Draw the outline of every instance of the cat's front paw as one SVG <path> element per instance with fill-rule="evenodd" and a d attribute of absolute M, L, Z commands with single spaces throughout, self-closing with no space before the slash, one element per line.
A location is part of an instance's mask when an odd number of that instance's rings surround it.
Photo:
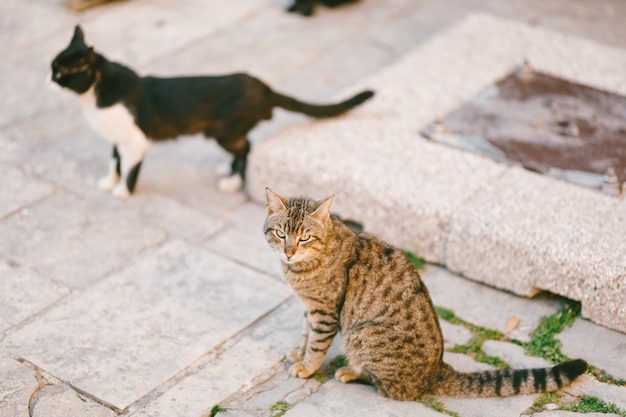
<path fill-rule="evenodd" d="M 222 178 L 219 180 L 218 185 L 220 192 L 227 194 L 231 194 L 240 191 L 243 187 L 243 180 L 239 174 L 233 174 L 233 175 Z"/>
<path fill-rule="evenodd" d="M 343 383 L 347 383 L 355 380 L 359 378 L 359 374 L 358 376 L 349 366 L 345 366 L 336 370 L 335 374 L 334 375 L 337 380 Z"/>
<path fill-rule="evenodd" d="M 119 183 L 114 187 L 112 191 L 112 195 L 116 197 L 121 199 L 125 199 L 129 198 L 131 194 L 128 189 L 124 183 Z"/>
<path fill-rule="evenodd" d="M 98 188 L 101 190 L 109 192 L 113 189 L 113 187 L 119 183 L 120 179 L 118 175 L 114 175 L 114 176 L 107 175 L 107 176 L 101 178 L 98 182 Z"/>
<path fill-rule="evenodd" d="M 303 348 L 297 347 L 287 352 L 286 357 L 286 358 L 290 363 L 294 364 L 303 360 L 304 358 L 304 354 L 305 352 Z"/>
<path fill-rule="evenodd" d="M 296 362 L 290 367 L 289 371 L 293 376 L 304 379 L 308 378 L 318 369 L 309 368 L 305 367 L 303 363 L 301 362 Z"/>

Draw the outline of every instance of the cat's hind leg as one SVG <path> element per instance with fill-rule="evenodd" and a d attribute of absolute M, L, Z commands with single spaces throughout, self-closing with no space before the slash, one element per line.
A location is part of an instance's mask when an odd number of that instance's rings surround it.
<path fill-rule="evenodd" d="M 101 190 L 106 191 L 111 191 L 115 185 L 119 184 L 121 172 L 120 157 L 116 146 L 114 144 L 113 149 L 112 157 L 109 163 L 108 173 L 98 181 L 98 186 Z"/>
<path fill-rule="evenodd" d="M 293 4 L 287 9 L 287 11 L 300 14 L 304 16 L 310 16 L 313 14 L 314 4 L 315 0 L 294 0 Z"/>

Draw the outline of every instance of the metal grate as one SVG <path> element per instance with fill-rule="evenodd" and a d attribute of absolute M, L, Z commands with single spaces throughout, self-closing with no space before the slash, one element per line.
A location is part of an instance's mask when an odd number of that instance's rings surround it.
<path fill-rule="evenodd" d="M 428 139 L 491 157 L 497 160 L 513 162 L 533 171 L 545 174 L 614 195 L 626 192 L 626 97 L 617 95 L 534 71 L 527 64 L 488 88 L 441 119 L 427 126 L 422 132 Z"/>

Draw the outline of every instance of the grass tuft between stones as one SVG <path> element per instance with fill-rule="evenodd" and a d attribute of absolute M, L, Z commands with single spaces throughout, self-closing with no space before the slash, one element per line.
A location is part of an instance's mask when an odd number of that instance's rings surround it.
<path fill-rule="evenodd" d="M 212 407 L 209 414 L 209 417 L 215 417 L 218 413 L 227 411 L 227 409 L 223 408 L 220 406 L 218 405 L 216 405 Z"/>
<path fill-rule="evenodd" d="M 491 356 L 482 350 L 483 343 L 487 340 L 492 340 L 505 341 L 509 339 L 502 333 L 498 331 L 474 325 L 459 318 L 451 310 L 440 307 L 435 307 L 436 311 L 440 318 L 456 325 L 462 325 L 474 333 L 475 335 L 469 342 L 463 345 L 457 345 L 452 348 L 448 349 L 449 352 L 466 354 L 478 362 L 485 363 L 500 369 L 508 369 L 509 365 L 502 359 L 496 356 Z"/>
<path fill-rule="evenodd" d="M 576 319 L 580 316 L 581 308 L 579 303 L 571 302 L 554 315 L 542 317 L 538 327 L 531 334 L 531 340 L 528 342 L 522 342 L 514 340 L 512 342 L 524 347 L 529 355 L 541 357 L 548 360 L 553 363 L 557 364 L 571 359 L 561 352 L 561 343 L 555 336 L 573 324 Z"/>
<path fill-rule="evenodd" d="M 448 415 L 454 417 L 460 417 L 458 413 L 447 409 L 445 405 L 435 397 L 428 396 L 424 396 L 417 399 L 416 401 L 431 409 L 432 409 L 440 413 Z"/>
<path fill-rule="evenodd" d="M 414 254 L 408 251 L 403 251 L 403 252 L 407 258 L 419 271 L 423 271 L 425 266 L 425 261 Z"/>
<path fill-rule="evenodd" d="M 281 400 L 282 401 L 278 401 L 270 406 L 270 410 L 272 413 L 272 417 L 280 417 L 284 415 L 287 411 L 293 407 L 293 404 L 291 404 L 285 401 Z"/>
<path fill-rule="evenodd" d="M 334 377 L 336 370 L 340 368 L 348 365 L 347 359 L 344 354 L 340 354 L 330 361 L 328 365 L 321 369 L 316 372 L 313 377 L 316 381 L 323 384 Z"/>
<path fill-rule="evenodd" d="M 546 410 L 546 405 L 551 404 L 555 405 L 552 409 L 581 413 L 608 413 L 615 414 L 626 417 L 626 410 L 621 409 L 613 404 L 608 404 L 598 398 L 589 396 L 584 396 L 571 400 L 572 397 L 564 396 L 557 392 L 549 392 L 543 394 L 535 400 L 532 406 L 525 411 L 524 415 L 532 415 L 536 413 L 540 413 Z"/>

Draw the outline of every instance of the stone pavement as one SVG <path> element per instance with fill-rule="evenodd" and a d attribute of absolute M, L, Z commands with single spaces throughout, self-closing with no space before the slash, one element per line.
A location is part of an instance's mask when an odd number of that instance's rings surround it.
<path fill-rule="evenodd" d="M 68 43 L 74 23 L 82 23 L 88 41 L 109 58 L 123 61 L 141 73 L 189 74 L 249 71 L 283 91 L 319 102 L 337 96 L 362 78 L 389 65 L 432 36 L 477 10 L 575 34 L 624 49 L 626 7 L 618 0 L 601 0 L 588 7 L 560 0 L 545 6 L 541 1 L 499 2 L 368 0 L 336 11 L 321 10 L 310 20 L 283 13 L 287 1 L 269 0 L 206 1 L 130 0 L 99 7 L 78 15 L 63 9 L 60 0 L 33 1 L 5 0 L 0 4 L 0 49 L 3 53 L 0 111 L 0 417 L 113 416 L 208 416 L 217 404 L 224 416 L 317 415 L 347 416 L 360 415 L 430 416 L 444 415 L 420 403 L 391 401 L 378 396 L 370 387 L 357 384 L 342 385 L 321 375 L 308 381 L 289 377 L 282 354 L 297 341 L 301 310 L 281 276 L 277 261 L 264 244 L 261 229 L 265 209 L 246 194 L 221 195 L 217 192 L 215 166 L 229 159 L 214 143 L 195 137 L 154 146 L 149 153 L 134 197 L 122 202 L 96 189 L 96 179 L 105 171 L 110 148 L 84 124 L 77 100 L 68 93 L 50 91 L 43 85 L 51 58 Z M 469 323 L 509 334 L 506 341 L 485 341 L 483 351 L 516 367 L 540 365 L 543 359 L 526 356 L 522 348 L 509 340 L 528 341 L 541 316 L 558 314 L 565 300 L 545 295 L 528 300 L 459 277 L 431 264 L 423 275 L 436 303 Z M 617 380 L 626 378 L 626 336 L 580 318 L 558 336 L 568 357 L 582 357 Z M 461 416 L 516 416 L 530 407 L 537 396 L 498 399 L 439 399 L 446 409 Z M 626 410 L 626 388 L 587 375 L 562 393 L 564 402 L 587 394 Z M 275 119 L 254 131 L 256 142 L 304 118 L 277 111 Z M 443 321 L 446 346 L 465 345 L 474 335 L 467 327 Z M 446 352 L 446 360 L 461 370 L 482 369 L 489 366 L 460 353 Z M 569 416 L 567 411 L 546 411 L 542 416 Z M 520 320 L 515 329 L 506 329 L 512 315 Z M 341 353 L 336 341 L 327 362 Z"/>

